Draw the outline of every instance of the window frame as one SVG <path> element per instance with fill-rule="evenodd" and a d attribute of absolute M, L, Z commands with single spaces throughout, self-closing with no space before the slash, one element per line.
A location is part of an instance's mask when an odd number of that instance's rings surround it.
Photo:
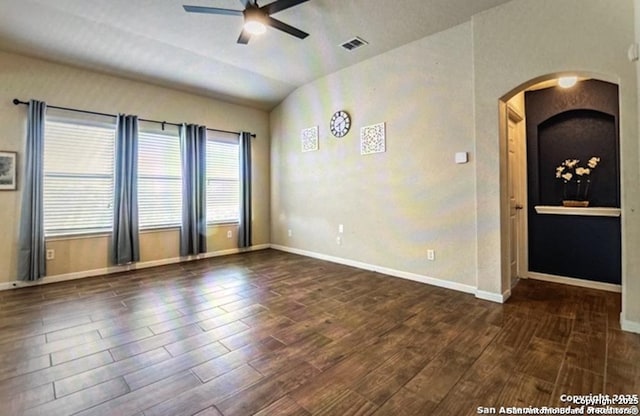
<path fill-rule="evenodd" d="M 229 133 L 207 130 L 206 172 L 205 179 L 207 217 L 206 221 L 208 226 L 238 225 L 240 222 L 240 206 L 241 200 L 240 196 L 241 188 L 240 165 L 240 152 L 239 139 L 238 135 Z M 216 180 L 209 177 L 209 157 L 213 157 L 210 153 L 209 143 L 228 144 L 236 146 L 237 151 L 236 156 L 237 163 L 235 173 L 237 180 L 237 215 L 235 218 L 215 219 L 210 219 L 210 208 L 208 186 L 210 180 Z"/>
<path fill-rule="evenodd" d="M 50 239 L 78 236 L 97 235 L 108 235 L 112 233 L 113 223 L 113 189 L 115 185 L 115 154 L 116 128 L 115 117 L 106 116 L 84 115 L 80 115 L 62 110 L 48 110 L 45 119 L 45 130 L 42 173 L 43 177 L 43 225 L 45 238 Z M 48 131 L 52 123 L 89 128 L 94 128 L 108 130 L 112 133 L 112 152 L 110 176 L 110 200 L 108 203 L 108 207 L 111 211 L 109 215 L 109 225 L 99 226 L 94 226 L 88 225 L 81 228 L 63 228 L 47 229 L 47 179 L 56 177 L 79 178 L 83 175 L 78 173 L 47 173 L 47 151 L 48 141 L 52 139 L 48 135 Z M 108 174 L 89 174 L 85 173 L 84 177 L 101 177 L 106 178 Z"/>
<path fill-rule="evenodd" d="M 152 127 L 150 123 L 140 122 L 138 134 L 138 193 L 138 210 L 139 232 L 166 229 L 180 228 L 182 223 L 182 200 L 183 196 L 182 181 L 182 163 L 181 146 L 179 132 L 177 127 L 165 126 L 164 130 Z M 177 206 L 179 213 L 173 222 L 168 223 L 143 225 L 142 220 L 141 199 L 141 187 L 142 179 L 154 179 L 152 178 L 167 179 L 173 179 L 178 181 L 179 195 L 179 200 Z M 175 143 L 178 151 L 177 156 L 177 170 L 180 175 L 176 177 L 166 174 L 163 178 L 159 175 L 141 174 L 141 158 L 140 145 L 143 135 L 162 136 L 165 138 L 175 139 Z"/>

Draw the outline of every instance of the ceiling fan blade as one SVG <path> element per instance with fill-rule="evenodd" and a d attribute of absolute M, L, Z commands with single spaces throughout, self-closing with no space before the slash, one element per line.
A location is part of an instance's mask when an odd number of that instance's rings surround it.
<path fill-rule="evenodd" d="M 273 18 L 269 16 L 265 16 L 265 24 L 289 34 L 295 37 L 302 39 L 306 38 L 309 34 L 298 29 L 283 22 Z"/>
<path fill-rule="evenodd" d="M 249 41 L 251 37 L 251 34 L 245 30 L 243 29 L 237 41 L 238 44 L 248 44 Z"/>
<path fill-rule="evenodd" d="M 269 15 L 286 9 L 309 1 L 310 0 L 279 0 L 261 7 L 260 9 L 264 11 Z"/>
<path fill-rule="evenodd" d="M 220 8 L 206 7 L 197 6 L 183 5 L 184 10 L 188 12 L 197 13 L 213 14 L 228 15 L 241 16 L 243 15 L 243 11 L 227 9 Z"/>

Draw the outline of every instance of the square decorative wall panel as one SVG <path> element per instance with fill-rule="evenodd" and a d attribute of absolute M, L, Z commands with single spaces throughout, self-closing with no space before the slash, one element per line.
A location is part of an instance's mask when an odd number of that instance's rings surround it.
<path fill-rule="evenodd" d="M 361 144 L 361 155 L 364 155 L 378 153 L 382 153 L 386 151 L 385 123 L 380 123 L 361 128 L 360 140 Z"/>
<path fill-rule="evenodd" d="M 318 151 L 319 145 L 319 135 L 318 126 L 308 128 L 301 130 L 301 138 L 302 152 Z"/>

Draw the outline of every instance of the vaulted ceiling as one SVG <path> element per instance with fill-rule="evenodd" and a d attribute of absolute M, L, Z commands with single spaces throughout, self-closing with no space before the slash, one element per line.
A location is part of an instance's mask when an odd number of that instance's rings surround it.
<path fill-rule="evenodd" d="M 311 36 L 301 40 L 271 28 L 261 37 L 254 37 L 247 46 L 236 43 L 242 24 L 242 17 L 185 13 L 182 4 L 242 10 L 242 1 L 235 0 L 0 0 L 0 49 L 171 87 L 223 100 L 267 110 L 272 108 L 298 87 L 318 78 L 402 45 L 467 21 L 475 14 L 503 3 L 509 0 L 312 0 L 277 13 L 273 17 L 308 32 Z M 363 38 L 370 44 L 352 51 L 346 50 L 339 45 L 356 36 Z M 260 6 L 273 2 L 265 0 Z"/>

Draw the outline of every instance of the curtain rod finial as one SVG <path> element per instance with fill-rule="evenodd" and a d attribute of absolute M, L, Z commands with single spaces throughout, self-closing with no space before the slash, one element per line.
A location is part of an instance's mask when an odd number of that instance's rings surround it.
<path fill-rule="evenodd" d="M 13 99 L 13 103 L 14 105 L 18 105 L 20 104 L 20 100 L 19 100 L 16 98 Z"/>

